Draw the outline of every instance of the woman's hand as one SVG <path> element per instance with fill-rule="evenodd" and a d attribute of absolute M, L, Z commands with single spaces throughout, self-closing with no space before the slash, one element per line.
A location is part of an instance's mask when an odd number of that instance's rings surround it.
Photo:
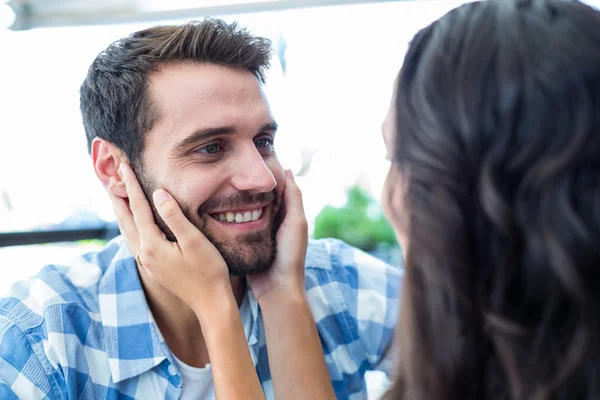
<path fill-rule="evenodd" d="M 277 248 L 277 256 L 272 266 L 262 273 L 249 275 L 247 279 L 252 291 L 259 303 L 269 297 L 277 297 L 280 293 L 284 295 L 291 290 L 304 294 L 305 282 L 304 266 L 308 240 L 308 225 L 304 211 L 301 191 L 295 182 L 291 171 L 286 169 L 286 178 L 282 204 L 283 221 L 276 236 Z"/>
<path fill-rule="evenodd" d="M 129 203 L 124 199 L 111 195 L 116 215 L 123 234 L 131 250 L 137 251 L 136 258 L 148 272 L 149 276 L 160 283 L 192 308 L 198 318 L 212 365 L 216 397 L 226 399 L 252 399 L 263 400 L 264 396 L 249 350 L 238 309 L 232 292 L 227 265 L 218 251 L 198 229 L 187 219 L 174 199 L 162 188 L 154 192 L 153 199 L 159 214 L 173 233 L 178 242 L 170 242 L 155 223 L 151 209 L 131 167 L 121 163 L 120 171 L 128 193 Z"/>
<path fill-rule="evenodd" d="M 248 281 L 255 296 L 260 304 L 264 322 L 267 346 L 269 350 L 269 362 L 274 392 L 277 399 L 293 400 L 298 399 L 330 400 L 335 398 L 314 318 L 309 307 L 305 289 L 305 260 L 308 242 L 308 226 L 304 212 L 301 193 L 293 178 L 291 171 L 286 171 L 286 184 L 282 203 L 283 221 L 277 235 L 277 254 L 274 264 L 265 272 L 249 276 Z"/>
<path fill-rule="evenodd" d="M 218 251 L 198 229 L 187 219 L 172 196 L 163 189 L 156 190 L 152 196 L 158 212 L 176 238 L 176 242 L 170 242 L 156 224 L 149 204 L 133 171 L 127 163 L 121 163 L 120 172 L 128 193 L 129 205 L 125 199 L 110 194 L 119 226 L 124 237 L 131 250 L 137 252 L 136 257 L 150 277 L 165 287 L 187 304 L 199 315 L 201 308 L 209 306 L 205 303 L 211 300 L 211 292 L 225 288 L 231 293 L 231 287 L 227 265 Z"/>

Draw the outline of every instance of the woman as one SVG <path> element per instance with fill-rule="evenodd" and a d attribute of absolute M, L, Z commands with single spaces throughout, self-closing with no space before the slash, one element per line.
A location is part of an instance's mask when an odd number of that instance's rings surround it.
<path fill-rule="evenodd" d="M 406 253 L 406 269 L 398 328 L 399 348 L 399 378 L 388 393 L 387 399 L 443 400 L 454 399 L 600 399 L 600 67 L 600 13 L 585 5 L 570 1 L 544 0 L 495 0 L 462 5 L 418 33 L 413 40 L 396 83 L 395 95 L 383 130 L 392 164 L 382 201 Z"/>

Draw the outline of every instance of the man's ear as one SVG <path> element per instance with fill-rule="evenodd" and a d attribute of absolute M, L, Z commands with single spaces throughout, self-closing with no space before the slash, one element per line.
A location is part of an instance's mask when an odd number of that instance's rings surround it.
<path fill-rule="evenodd" d="M 94 169 L 96 174 L 106 189 L 116 196 L 124 198 L 128 197 L 125 185 L 119 173 L 119 166 L 121 162 L 127 162 L 127 159 L 122 150 L 121 150 L 111 143 L 103 139 L 95 138 L 92 143 L 91 154 Z"/>

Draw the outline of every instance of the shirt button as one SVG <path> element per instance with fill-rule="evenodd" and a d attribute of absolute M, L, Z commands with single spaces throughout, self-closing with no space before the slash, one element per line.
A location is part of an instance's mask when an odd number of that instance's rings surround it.
<path fill-rule="evenodd" d="M 177 375 L 177 370 L 174 365 L 170 364 L 168 367 L 168 373 L 173 376 Z"/>

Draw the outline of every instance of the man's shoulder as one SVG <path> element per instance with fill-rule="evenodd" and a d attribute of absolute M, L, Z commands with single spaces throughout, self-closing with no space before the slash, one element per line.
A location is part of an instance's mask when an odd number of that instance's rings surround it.
<path fill-rule="evenodd" d="M 378 258 L 346 243 L 341 240 L 332 238 L 309 240 L 306 259 L 306 271 L 323 269 L 340 272 L 340 270 L 360 270 L 365 272 L 372 271 L 386 272 L 400 276 L 400 270 L 399 266 L 392 266 Z"/>
<path fill-rule="evenodd" d="M 305 270 L 307 298 L 318 329 L 332 381 L 340 388 L 338 395 L 345 398 L 351 391 L 347 388 L 363 388 L 365 370 L 380 368 L 385 350 L 390 342 L 396 319 L 402 273 L 401 266 L 392 266 L 377 258 L 340 240 L 334 239 L 323 239 L 309 241 Z"/>
<path fill-rule="evenodd" d="M 338 239 L 326 238 L 328 239 L 310 240 L 307 253 L 305 274 L 306 280 L 306 288 L 309 293 L 312 302 L 323 302 L 331 304 L 334 298 L 344 298 L 346 302 L 355 303 L 362 293 L 378 293 L 381 297 L 392 298 L 396 297 L 402 276 L 402 269 L 398 266 L 392 266 L 373 256 Z"/>
<path fill-rule="evenodd" d="M 23 331 L 38 327 L 43 324 L 52 324 L 59 321 L 51 321 L 53 317 L 62 318 L 63 313 L 48 312 L 56 308 L 72 307 L 80 309 L 88 314 L 98 313 L 98 288 L 104 274 L 114 259 L 120 247 L 119 240 L 110 242 L 100 251 L 87 253 L 77 257 L 67 264 L 49 264 L 44 267 L 33 277 L 15 282 L 6 294 L 0 297 L 0 316 L 6 323 L 9 321 Z"/>

